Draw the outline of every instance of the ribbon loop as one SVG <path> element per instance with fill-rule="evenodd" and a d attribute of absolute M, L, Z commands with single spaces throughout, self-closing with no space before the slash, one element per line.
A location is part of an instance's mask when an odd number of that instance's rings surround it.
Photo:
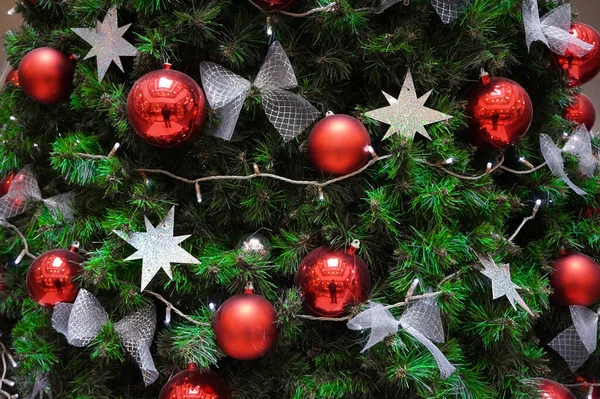
<path fill-rule="evenodd" d="M 586 177 L 593 177 L 596 167 L 596 162 L 592 151 L 591 136 L 585 125 L 581 124 L 576 129 L 563 148 L 563 152 L 571 153 L 579 158 L 579 166 L 580 170 Z"/>
<path fill-rule="evenodd" d="M 546 162 L 553 175 L 560 178 L 572 189 L 579 195 L 585 195 L 586 192 L 573 183 L 568 177 L 564 169 L 564 162 L 562 156 L 562 150 L 556 146 L 550 137 L 545 134 L 540 134 L 540 149 Z"/>
<path fill-rule="evenodd" d="M 109 320 L 108 315 L 94 295 L 82 288 L 73 304 L 58 302 L 55 307 L 52 318 L 52 326 L 66 337 L 69 344 L 78 347 L 85 347 L 95 339 L 102 328 Z M 145 385 L 148 386 L 158 379 L 159 374 L 155 367 L 150 350 L 156 327 L 156 311 L 154 306 L 150 305 L 127 316 L 115 324 L 115 330 L 127 351 L 136 361 L 140 367 Z"/>
<path fill-rule="evenodd" d="M 347 327 L 352 330 L 372 329 L 367 343 L 361 351 L 362 354 L 368 349 L 380 342 L 388 336 L 396 334 L 400 323 L 396 320 L 389 310 L 386 309 L 384 305 L 374 302 L 369 302 L 369 308 L 356 316 L 347 323 Z"/>
<path fill-rule="evenodd" d="M 306 100 L 297 94 L 287 91 L 297 86 L 297 81 L 292 65 L 283 48 L 279 42 L 274 42 L 270 47 L 264 62 L 253 84 L 232 72 L 214 63 L 204 61 L 200 65 L 200 71 L 203 84 L 210 106 L 215 109 L 220 121 L 219 126 L 213 127 L 212 134 L 224 140 L 230 140 L 232 136 L 245 100 L 252 87 L 258 88 L 261 99 L 261 104 L 268 118 L 286 142 L 297 136 L 313 122 L 319 116 L 319 111 Z"/>

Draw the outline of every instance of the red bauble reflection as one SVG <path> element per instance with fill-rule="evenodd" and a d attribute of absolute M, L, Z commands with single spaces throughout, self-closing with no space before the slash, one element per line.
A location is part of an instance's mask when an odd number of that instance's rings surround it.
<path fill-rule="evenodd" d="M 23 90 L 29 97 L 38 102 L 46 104 L 55 104 L 68 98 L 73 88 L 73 79 L 75 67 L 73 61 L 63 53 L 55 49 L 46 47 L 43 47 L 32 50 L 25 55 L 19 64 L 18 73 L 18 80 Z"/>
<path fill-rule="evenodd" d="M 332 114 L 318 122 L 311 131 L 308 140 L 308 155 L 316 168 L 326 173 L 341 175 L 357 171 L 369 161 L 371 140 L 368 132 L 360 121 L 350 116 L 341 114 L 337 115 Z"/>
<path fill-rule="evenodd" d="M 351 246 L 349 250 L 333 250 L 325 246 L 316 249 L 309 253 L 302 261 L 295 277 L 295 282 L 302 293 L 304 303 L 310 312 L 316 315 L 326 317 L 335 317 L 344 313 L 346 306 L 354 302 L 363 302 L 369 297 L 371 286 L 371 280 L 367 266 L 356 254 L 356 248 Z"/>
<path fill-rule="evenodd" d="M 487 75 L 483 75 L 480 82 L 472 87 L 468 96 L 467 110 L 469 118 L 469 129 L 472 141 L 480 148 L 496 148 L 503 149 L 516 143 L 526 134 L 531 124 L 533 116 L 533 107 L 530 97 L 522 86 L 512 80 L 504 78 L 491 78 Z"/>
<path fill-rule="evenodd" d="M 581 58 L 572 53 L 568 48 L 565 56 L 553 55 L 561 68 L 567 71 L 569 80 L 569 87 L 574 87 L 581 86 L 595 77 L 600 71 L 600 51 L 599 47 L 600 39 L 600 34 L 592 27 L 582 23 L 572 23 L 570 33 L 577 38 L 594 45 L 594 48 Z"/>
<path fill-rule="evenodd" d="M 584 124 L 588 130 L 591 130 L 596 120 L 596 113 L 595 108 L 590 98 L 582 93 L 578 93 L 573 99 L 573 104 L 567 107 L 564 114 L 564 118 L 578 124 Z"/>
<path fill-rule="evenodd" d="M 1 180 L 0 181 L 0 197 L 2 197 L 7 194 L 9 190 L 15 176 L 15 172 L 12 172 L 7 175 Z"/>
<path fill-rule="evenodd" d="M 15 86 L 20 86 L 18 75 L 18 70 L 12 69 L 11 69 L 6 76 L 4 83 L 5 84 L 9 84 Z"/>
<path fill-rule="evenodd" d="M 207 113 L 207 108 L 205 96 L 198 84 L 186 74 L 171 69 L 170 64 L 165 64 L 163 69 L 148 73 L 136 81 L 128 96 L 127 106 L 128 118 L 135 132 L 143 139 L 150 144 L 161 147 L 172 147 L 182 143 L 190 138 L 204 123 Z"/>
<path fill-rule="evenodd" d="M 588 306 L 600 299 L 600 266 L 591 258 L 582 254 L 570 254 L 559 258 L 555 260 L 552 266 L 554 270 L 551 277 L 551 285 L 554 291 L 553 298 L 563 305 L 573 305 Z"/>
<path fill-rule="evenodd" d="M 551 380 L 547 379 L 536 379 L 534 383 L 539 395 L 534 399 L 576 399 L 575 395 L 570 392 L 566 387 L 561 384 Z"/>
<path fill-rule="evenodd" d="M 30 266 L 27 274 L 26 283 L 31 298 L 39 304 L 48 307 L 52 307 L 59 302 L 73 302 L 76 298 L 80 288 L 75 284 L 74 278 L 80 275 L 82 269 L 80 265 L 84 260 L 82 256 L 76 253 L 74 249 L 70 250 L 59 250 L 48 251 L 40 255 Z"/>
<path fill-rule="evenodd" d="M 277 320 L 277 315 L 271 303 L 264 298 L 253 293 L 254 289 L 246 288 L 244 293 L 231 297 L 221 305 L 215 316 L 213 327 L 216 343 L 225 354 L 239 360 L 252 360 L 264 355 L 277 341 L 277 328 L 275 324 Z"/>
<path fill-rule="evenodd" d="M 196 368 L 196 363 L 188 363 L 188 369 L 180 372 L 171 378 L 162 389 L 159 395 L 159 399 L 230 399 L 231 397 L 226 382 L 213 372 L 202 372 Z"/>
<path fill-rule="evenodd" d="M 296 1 L 294 0 L 255 0 L 254 3 L 266 10 L 277 10 L 282 9 L 289 6 L 290 5 Z"/>

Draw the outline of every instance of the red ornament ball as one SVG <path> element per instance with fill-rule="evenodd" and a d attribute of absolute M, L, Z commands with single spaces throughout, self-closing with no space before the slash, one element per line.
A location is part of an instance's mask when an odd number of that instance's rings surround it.
<path fill-rule="evenodd" d="M 536 379 L 535 384 L 537 391 L 539 395 L 536 399 L 576 399 L 575 395 L 568 390 L 565 386 L 557 382 L 547 379 L 539 378 L 541 379 Z"/>
<path fill-rule="evenodd" d="M 356 171 L 366 164 L 370 158 L 371 140 L 368 132 L 360 121 L 350 116 L 341 114 L 330 114 L 315 125 L 308 138 L 308 154 L 314 166 L 325 173 L 331 174 L 342 175 Z"/>
<path fill-rule="evenodd" d="M 127 105 L 128 118 L 135 132 L 148 143 L 160 147 L 171 147 L 179 145 L 192 137 L 201 127 L 206 119 L 207 111 L 207 103 L 203 92 L 197 83 L 189 76 L 181 72 L 172 70 L 170 64 L 165 64 L 162 69 L 148 73 L 136 81 L 128 96 Z"/>
<path fill-rule="evenodd" d="M 188 363 L 188 369 L 180 372 L 171 378 L 162 389 L 159 395 L 159 399 L 230 399 L 231 397 L 226 382 L 213 372 L 202 372 L 198 370 L 195 363 Z"/>
<path fill-rule="evenodd" d="M 74 247 L 70 250 L 60 250 L 62 249 L 48 251 L 42 254 L 30 265 L 26 279 L 26 284 L 31 298 L 39 304 L 46 307 L 53 307 L 59 302 L 72 302 L 76 299 L 79 289 L 74 280 L 75 277 L 79 276 L 82 270 L 80 265 L 84 260 L 82 256 L 75 252 Z"/>
<path fill-rule="evenodd" d="M 253 288 L 246 288 L 243 293 L 230 298 L 223 303 L 216 313 L 213 325 L 216 343 L 226 355 L 239 360 L 252 360 L 262 356 L 276 343 L 278 331 L 276 325 L 277 315 L 271 303 L 261 296 L 254 294 Z"/>
<path fill-rule="evenodd" d="M 265 10 L 277 10 L 285 8 L 295 2 L 295 0 L 254 0 L 253 2 Z"/>
<path fill-rule="evenodd" d="M 0 198 L 7 194 L 15 177 L 16 173 L 12 172 L 10 173 L 0 180 Z"/>
<path fill-rule="evenodd" d="M 62 101 L 68 98 L 73 89 L 73 80 L 75 68 L 73 60 L 63 53 L 55 49 L 46 47 L 42 47 L 33 50 L 27 53 L 20 62 L 18 70 L 18 80 L 24 92 L 35 101 L 41 103 L 51 105 Z"/>
<path fill-rule="evenodd" d="M 599 47 L 600 39 L 600 34 L 595 29 L 588 25 L 581 23 L 572 23 L 570 31 L 571 35 L 588 43 L 594 45 L 594 48 L 588 52 L 585 56 L 581 57 L 576 56 L 569 48 L 564 56 L 554 55 L 555 58 L 560 68 L 567 71 L 569 84 L 569 87 L 575 87 L 583 85 L 594 78 L 600 71 L 600 51 Z"/>
<path fill-rule="evenodd" d="M 467 111 L 469 118 L 469 130 L 472 140 L 478 147 L 486 149 L 494 148 L 503 149 L 515 144 L 526 134 L 531 124 L 533 116 L 533 107 L 530 97 L 523 87 L 510 79 L 502 78 L 490 78 L 487 74 L 481 77 L 481 82 L 472 87 L 468 96 Z"/>
<path fill-rule="evenodd" d="M 6 85 L 20 86 L 18 75 L 18 70 L 12 69 L 10 69 L 10 70 L 6 76 L 4 83 Z"/>
<path fill-rule="evenodd" d="M 588 130 L 591 130 L 596 120 L 596 113 L 595 108 L 590 98 L 582 93 L 579 93 L 574 97 L 571 105 L 567 107 L 563 115 L 565 119 L 569 120 L 578 124 L 579 125 L 584 124 Z"/>
<path fill-rule="evenodd" d="M 342 249 L 336 251 L 324 246 L 316 249 L 309 253 L 302 261 L 295 277 L 295 282 L 303 296 L 304 304 L 310 312 L 318 316 L 327 317 L 336 317 L 342 315 L 349 304 L 356 302 L 363 302 L 368 298 L 371 288 L 371 280 L 367 266 L 356 254 L 356 246 L 351 246 L 347 251 Z"/>
<path fill-rule="evenodd" d="M 600 265 L 591 258 L 582 254 L 576 253 L 563 256 L 555 260 L 552 266 L 554 270 L 551 277 L 551 285 L 554 291 L 553 297 L 561 304 L 570 306 L 573 305 L 588 306 L 597 301 L 600 297 Z"/>

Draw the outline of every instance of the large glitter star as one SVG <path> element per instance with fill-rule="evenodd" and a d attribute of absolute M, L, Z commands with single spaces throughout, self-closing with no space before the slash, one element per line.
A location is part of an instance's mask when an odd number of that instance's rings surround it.
<path fill-rule="evenodd" d="M 510 268 L 509 264 L 502 264 L 498 267 L 492 257 L 490 255 L 487 259 L 481 255 L 477 254 L 480 262 L 484 268 L 480 272 L 491 280 L 492 286 L 492 294 L 494 300 L 503 296 L 507 298 L 516 311 L 516 302 L 528 313 L 534 317 L 533 313 L 516 290 L 520 288 L 520 287 L 512 282 L 510 272 Z"/>
<path fill-rule="evenodd" d="M 131 260 L 142 259 L 142 275 L 141 290 L 143 291 L 151 280 L 161 268 L 165 271 L 168 276 L 172 279 L 171 263 L 180 263 L 197 264 L 201 262 L 179 246 L 178 244 L 190 237 L 190 235 L 178 236 L 173 236 L 174 232 L 174 218 L 175 206 L 169 212 L 166 218 L 158 225 L 155 228 L 145 216 L 146 233 L 112 231 L 138 250 L 124 260 Z"/>
<path fill-rule="evenodd" d="M 123 67 L 121 63 L 120 56 L 132 56 L 136 55 L 136 48 L 122 37 L 131 24 L 120 27 L 118 27 L 118 22 L 117 9 L 113 6 L 108 12 L 102 23 L 98 21 L 95 28 L 71 28 L 74 32 L 90 44 L 92 48 L 84 58 L 87 59 L 96 56 L 97 58 L 98 80 L 102 81 L 112 61 L 124 72 Z"/>
<path fill-rule="evenodd" d="M 371 118 L 390 125 L 389 129 L 383 139 L 385 139 L 396 133 L 398 133 L 408 138 L 414 138 L 415 133 L 419 133 L 427 138 L 432 140 L 424 126 L 430 124 L 453 118 L 451 116 L 435 110 L 425 107 L 424 104 L 430 95 L 432 91 L 428 92 L 419 98 L 417 97 L 412 77 L 409 71 L 407 75 L 399 96 L 397 100 L 386 92 L 382 92 L 390 105 L 382 108 L 367 112 L 365 115 Z"/>

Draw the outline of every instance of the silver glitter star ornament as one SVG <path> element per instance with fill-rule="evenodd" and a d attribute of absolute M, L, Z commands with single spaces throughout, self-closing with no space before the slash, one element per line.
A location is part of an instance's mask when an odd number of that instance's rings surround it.
<path fill-rule="evenodd" d="M 518 286 L 512 282 L 510 274 L 510 268 L 509 264 L 502 264 L 498 267 L 491 256 L 485 257 L 480 254 L 477 254 L 480 262 L 484 268 L 480 272 L 491 280 L 492 286 L 492 293 L 493 299 L 495 299 L 505 296 L 516 311 L 516 306 L 515 302 L 519 304 L 524 310 L 532 316 L 534 316 L 533 313 L 516 290 L 520 286 Z"/>
<path fill-rule="evenodd" d="M 386 92 L 382 92 L 390 105 L 382 108 L 367 112 L 366 116 L 376 120 L 390 125 L 389 129 L 383 139 L 385 139 L 396 133 L 398 133 L 407 138 L 414 138 L 415 133 L 419 133 L 425 137 L 431 140 L 430 136 L 425 128 L 426 125 L 450 119 L 453 117 L 435 110 L 425 107 L 424 104 L 431 94 L 432 90 L 420 97 L 417 97 L 412 77 L 409 71 L 407 75 L 399 96 L 397 100 Z"/>
<path fill-rule="evenodd" d="M 155 228 L 150 221 L 145 217 L 146 232 L 135 233 L 137 232 L 128 233 L 121 231 L 112 231 L 138 250 L 124 260 L 131 260 L 142 259 L 142 273 L 141 290 L 143 291 L 159 270 L 163 269 L 170 279 L 172 279 L 171 263 L 177 263 L 198 264 L 201 262 L 178 245 L 191 235 L 177 236 L 173 236 L 174 232 L 174 218 L 175 206 L 169 212 L 166 218 L 158 225 Z"/>
<path fill-rule="evenodd" d="M 130 43 L 125 40 L 122 36 L 132 24 L 129 24 L 118 28 L 118 19 L 116 7 L 110 8 L 102 23 L 98 21 L 95 28 L 72 28 L 71 30 L 93 46 L 84 59 L 88 59 L 96 55 L 97 59 L 98 79 L 102 81 L 112 61 L 124 72 L 123 67 L 121 63 L 120 56 L 135 56 L 137 52 L 136 48 Z"/>

